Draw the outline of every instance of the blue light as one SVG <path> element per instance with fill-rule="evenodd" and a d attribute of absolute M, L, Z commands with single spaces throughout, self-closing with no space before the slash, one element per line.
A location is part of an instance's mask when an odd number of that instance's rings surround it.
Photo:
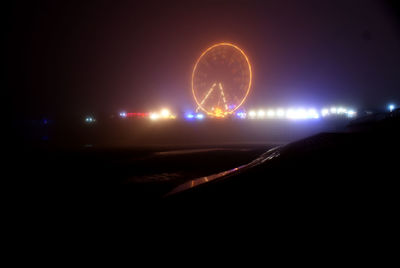
<path fill-rule="evenodd" d="M 236 115 L 238 118 L 242 119 L 246 118 L 246 113 L 242 112 L 237 112 Z"/>
<path fill-rule="evenodd" d="M 389 104 L 388 107 L 389 111 L 391 112 L 395 109 L 395 105 L 393 104 Z"/>
<path fill-rule="evenodd" d="M 186 114 L 186 118 L 189 119 L 193 119 L 194 117 L 194 115 L 190 113 L 191 114 Z"/>
<path fill-rule="evenodd" d="M 119 116 L 120 114 L 120 117 L 124 118 L 128 117 L 127 116 L 126 112 L 120 112 Z"/>
<path fill-rule="evenodd" d="M 90 123 L 96 122 L 94 121 L 96 120 L 92 117 L 89 116 L 85 118 L 85 122 Z"/>

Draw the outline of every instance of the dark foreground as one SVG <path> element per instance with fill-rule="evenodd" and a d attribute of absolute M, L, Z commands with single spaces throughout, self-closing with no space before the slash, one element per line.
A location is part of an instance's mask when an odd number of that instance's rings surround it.
<path fill-rule="evenodd" d="M 169 146 L 165 145 L 104 147 L 81 142 L 79 146 L 56 146 L 48 143 L 17 147 L 13 152 L 11 180 L 24 187 L 33 185 L 31 193 L 35 194 L 37 190 L 53 193 L 124 184 L 127 190 L 119 196 L 125 204 L 144 204 L 140 201 L 154 201 L 170 204 L 176 202 L 180 204 L 190 204 L 196 201 L 259 204 L 267 203 L 280 205 L 289 202 L 315 205 L 321 203 L 333 205 L 350 206 L 355 210 L 357 205 L 362 204 L 364 209 L 378 204 L 382 210 L 391 208 L 398 191 L 399 135 L 399 118 L 387 115 L 378 120 L 355 122 L 338 132 L 331 128 L 316 134 L 321 128 L 306 126 L 298 127 L 275 126 L 275 132 L 267 131 L 273 129 L 263 125 L 263 132 L 250 131 L 237 124 L 226 125 L 230 128 L 218 136 L 204 138 L 202 141 L 224 139 L 224 135 L 228 137 L 241 138 L 242 143 L 210 145 L 189 145 Z M 253 144 L 248 142 L 242 137 L 272 135 L 279 137 L 280 130 L 285 134 L 280 137 L 298 136 L 299 140 L 285 143 L 269 143 Z M 203 137 L 200 131 L 208 126 L 207 131 L 213 132 L 209 125 L 202 125 L 190 130 L 193 135 L 185 140 Z M 187 133 L 176 135 L 170 128 L 167 132 L 174 139 L 185 138 Z M 276 146 L 280 146 L 271 158 L 264 153 Z M 212 176 L 232 168 L 234 172 L 220 176 Z M 229 135 L 232 128 L 240 129 L 234 136 Z M 305 128 L 311 136 L 303 138 Z M 181 184 L 190 185 L 182 191 Z M 84 136 L 88 141 L 91 136 Z M 260 159 L 249 166 L 256 159 Z M 199 183 L 199 179 L 206 183 Z"/>
<path fill-rule="evenodd" d="M 179 185 L 193 179 L 229 169 L 248 163 L 275 145 L 235 145 L 203 146 L 162 146 L 119 148 L 101 148 L 91 147 L 75 149 L 43 148 L 28 149 L 20 152 L 19 157 L 20 169 L 14 169 L 14 175 L 21 184 L 50 188 L 59 186 L 67 188 L 88 187 L 100 187 L 123 184 L 128 188 L 132 199 L 142 199 L 146 200 L 160 198 Z"/>
<path fill-rule="evenodd" d="M 317 206 L 322 211 L 333 208 L 352 215 L 360 213 L 382 213 L 387 217 L 393 214 L 397 209 L 399 173 L 400 127 L 399 118 L 388 116 L 382 120 L 374 121 L 356 122 L 349 125 L 346 132 L 321 133 L 289 144 L 277 149 L 272 154 L 266 154 L 265 160 L 248 168 L 240 169 L 233 173 L 196 187 L 190 187 L 186 190 L 170 196 L 168 201 L 197 201 L 201 200 L 235 202 L 254 205 L 267 204 L 277 207 L 287 204 L 291 207 L 300 206 L 304 208 Z"/>

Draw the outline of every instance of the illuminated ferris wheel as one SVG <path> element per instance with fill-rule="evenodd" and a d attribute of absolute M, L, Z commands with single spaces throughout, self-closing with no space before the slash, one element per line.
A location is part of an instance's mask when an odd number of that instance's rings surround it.
<path fill-rule="evenodd" d="M 201 109 L 210 116 L 223 117 L 234 112 L 244 103 L 250 91 L 252 79 L 252 72 L 250 63 L 245 53 L 238 47 L 229 43 L 218 43 L 206 49 L 197 60 L 192 73 L 192 92 L 197 105 L 197 110 Z"/>

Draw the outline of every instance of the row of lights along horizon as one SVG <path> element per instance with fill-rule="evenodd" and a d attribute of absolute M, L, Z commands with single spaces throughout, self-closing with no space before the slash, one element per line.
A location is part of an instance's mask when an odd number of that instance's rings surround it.
<path fill-rule="evenodd" d="M 223 118 L 253 119 L 255 120 L 260 119 L 280 119 L 297 120 L 316 119 L 333 117 L 352 118 L 357 117 L 357 110 L 351 109 L 341 106 L 330 106 L 330 108 L 323 108 L 319 110 L 312 108 L 304 109 L 306 108 L 290 108 L 286 109 L 282 108 L 272 109 L 252 109 L 247 112 L 243 110 L 239 111 Z M 202 120 L 208 118 L 216 118 L 200 112 L 188 112 L 179 117 L 171 112 L 169 109 L 164 108 L 157 112 L 149 112 L 145 113 L 141 112 L 120 112 L 119 117 L 123 119 L 128 118 L 144 118 L 153 121 L 182 118 L 188 121 L 197 120 Z M 84 119 L 86 123 L 93 123 L 97 120 L 92 116 L 88 116 Z M 391 112 L 397 107 L 393 104 L 388 105 L 388 110 Z"/>

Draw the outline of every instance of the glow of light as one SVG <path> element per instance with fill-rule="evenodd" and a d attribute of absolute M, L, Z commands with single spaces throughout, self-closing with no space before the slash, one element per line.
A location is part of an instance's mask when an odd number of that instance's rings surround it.
<path fill-rule="evenodd" d="M 332 114 L 336 114 L 337 112 L 337 108 L 336 107 L 332 107 L 331 106 L 330 111 Z"/>
<path fill-rule="evenodd" d="M 265 112 L 263 110 L 259 110 L 257 114 L 257 115 L 259 118 L 263 118 L 265 116 Z"/>
<path fill-rule="evenodd" d="M 120 112 L 119 116 L 120 114 L 120 117 L 124 118 L 128 117 L 127 116 L 126 112 Z"/>
<path fill-rule="evenodd" d="M 308 118 L 317 119 L 319 118 L 319 115 L 315 109 L 311 108 L 312 109 L 309 109 L 307 113 L 308 113 Z"/>
<path fill-rule="evenodd" d="M 160 113 L 161 117 L 165 118 L 169 118 L 170 116 L 170 111 L 167 109 L 162 109 Z"/>
<path fill-rule="evenodd" d="M 249 111 L 249 114 L 250 118 L 255 118 L 256 116 L 256 112 L 252 110 L 253 111 Z"/>
<path fill-rule="evenodd" d="M 308 115 L 306 110 L 302 108 L 296 109 L 297 110 L 290 108 L 292 109 L 288 109 L 287 112 L 286 117 L 289 119 L 305 119 L 309 116 Z"/>
<path fill-rule="evenodd" d="M 192 93 L 194 97 L 195 101 L 199 108 L 209 115 L 213 115 L 219 117 L 223 117 L 223 115 L 221 116 L 214 113 L 206 110 L 203 106 L 198 100 L 195 93 L 194 83 L 194 79 L 197 67 L 200 61 L 203 57 L 205 55 L 211 50 L 216 47 L 221 46 L 229 46 L 234 48 L 239 51 L 244 58 L 245 58 L 249 72 L 249 83 L 245 95 L 239 104 L 227 113 L 232 113 L 240 107 L 245 101 L 246 100 L 251 88 L 252 82 L 252 68 L 248 58 L 244 51 L 235 45 L 230 43 L 224 42 L 221 43 L 218 43 L 211 46 L 204 51 L 203 52 L 197 60 L 193 69 L 192 76 L 191 86 L 192 88 Z M 214 87 L 214 86 L 209 90 L 212 91 Z"/>
<path fill-rule="evenodd" d="M 285 113 L 283 109 L 278 109 L 276 113 L 278 117 L 284 117 Z"/>
<path fill-rule="evenodd" d="M 228 106 L 225 96 L 222 86 L 221 82 L 220 84 L 219 82 L 219 86 L 223 100 L 223 103 L 224 101 L 226 111 L 228 111 Z"/>
<path fill-rule="evenodd" d="M 349 110 L 347 113 L 348 117 L 351 117 L 355 116 L 356 112 L 353 110 Z"/>
<path fill-rule="evenodd" d="M 337 110 L 337 113 L 340 114 L 345 114 L 347 111 L 345 108 L 341 107 L 340 106 Z"/>
<path fill-rule="evenodd" d="M 244 112 L 239 112 L 235 114 L 237 115 L 236 116 L 242 119 L 246 118 L 246 113 Z"/>
<path fill-rule="evenodd" d="M 267 116 L 272 118 L 275 117 L 275 111 L 273 110 L 268 110 L 267 112 Z"/>
<path fill-rule="evenodd" d="M 296 113 L 296 117 L 300 119 L 306 119 L 308 116 L 306 110 L 302 108 L 298 109 L 297 109 Z"/>
<path fill-rule="evenodd" d="M 186 118 L 191 119 L 195 118 L 194 117 L 194 115 L 190 113 L 186 115 Z"/>
<path fill-rule="evenodd" d="M 217 117 L 224 117 L 225 115 L 225 114 L 222 110 L 221 108 L 217 107 L 215 110 L 214 114 L 210 114 Z"/>
<path fill-rule="evenodd" d="M 215 82 L 207 93 L 206 95 L 198 106 L 198 109 L 195 111 L 197 112 L 199 108 L 203 109 L 202 106 L 205 101 L 208 97 L 213 91 L 215 86 L 216 86 L 216 84 Z"/>
<path fill-rule="evenodd" d="M 151 113 L 150 116 L 151 121 L 152 120 L 156 120 L 160 118 L 160 115 L 157 113 Z"/>
<path fill-rule="evenodd" d="M 85 118 L 85 120 L 88 124 L 89 123 L 95 122 L 95 119 L 92 117 L 89 116 Z"/>
<path fill-rule="evenodd" d="M 321 113 L 323 117 L 330 115 L 329 114 L 329 110 L 325 108 L 323 109 L 322 109 Z"/>
<path fill-rule="evenodd" d="M 204 115 L 200 113 L 196 115 L 196 118 L 202 120 L 204 117 Z"/>
<path fill-rule="evenodd" d="M 286 113 L 286 117 L 290 119 L 294 118 L 295 113 L 293 109 L 289 108 L 291 109 L 288 109 Z"/>
<path fill-rule="evenodd" d="M 147 113 L 136 112 L 132 112 L 130 113 L 126 113 L 126 117 L 135 117 L 142 118 L 147 117 L 151 114 Z"/>
<path fill-rule="evenodd" d="M 389 106 L 388 104 L 388 108 L 391 113 L 395 108 L 395 105 L 394 104 L 390 104 Z"/>

